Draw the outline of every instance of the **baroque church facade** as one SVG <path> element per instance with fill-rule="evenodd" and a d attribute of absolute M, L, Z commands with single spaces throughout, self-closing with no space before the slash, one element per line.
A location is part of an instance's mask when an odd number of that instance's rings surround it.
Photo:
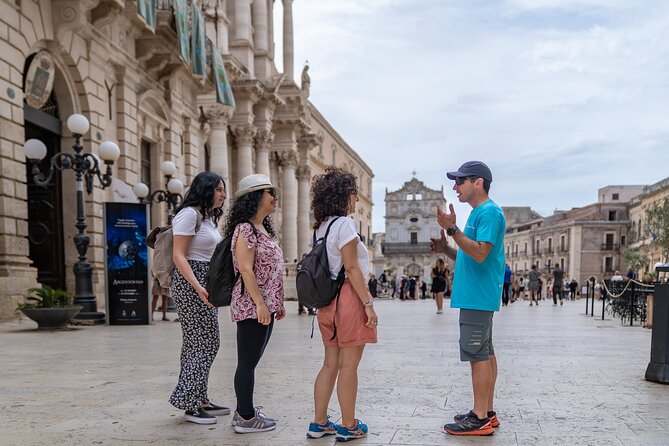
<path fill-rule="evenodd" d="M 82 138 L 84 152 L 98 153 L 102 141 L 115 141 L 122 155 L 113 165 L 113 185 L 103 190 L 97 181 L 91 194 L 85 194 L 86 231 L 91 239 L 87 255 L 93 267 L 94 290 L 99 307 L 104 306 L 105 277 L 104 273 L 103 202 L 135 201 L 131 187 L 143 181 L 153 191 L 166 188 L 166 179 L 159 169 L 163 161 L 172 161 L 178 169 L 174 176 L 188 186 L 200 170 L 217 171 L 225 180 L 231 198 L 241 178 L 252 173 L 265 173 L 281 190 L 279 208 L 274 220 L 288 266 L 310 249 L 309 189 L 311 177 L 333 163 L 358 176 L 360 199 L 354 221 L 370 246 L 373 172 L 309 100 L 310 80 L 306 66 L 298 83 L 294 77 L 293 0 L 0 0 L 0 220 L 0 319 L 15 317 L 16 304 L 22 301 L 27 289 L 41 282 L 74 291 L 73 267 L 78 255 L 72 240 L 75 235 L 75 184 L 73 171 L 57 172 L 48 188 L 35 187 L 22 145 L 29 138 L 41 139 L 48 148 L 47 159 L 59 152 L 72 153 L 73 136 L 65 124 L 70 114 L 82 114 L 90 121 L 90 129 Z M 274 7 L 282 6 L 283 71 L 279 71 L 275 62 Z M 165 203 L 152 205 L 151 226 L 167 222 Z M 208 66 L 195 69 L 197 57 Z M 221 100 L 221 96 L 231 93 L 235 100 Z"/>
<path fill-rule="evenodd" d="M 415 173 L 412 179 L 404 183 L 400 189 L 389 192 L 386 188 L 385 199 L 385 234 L 376 238 L 382 241 L 382 260 L 377 256 L 376 260 L 377 265 L 382 262 L 385 268 L 398 277 L 402 275 L 413 276 L 418 276 L 427 282 L 431 282 L 430 273 L 438 256 L 430 251 L 429 244 L 430 238 L 438 237 L 440 228 L 437 219 L 437 207 L 445 208 L 446 204 L 443 189 L 437 190 L 428 188 L 424 183 L 416 178 Z"/>

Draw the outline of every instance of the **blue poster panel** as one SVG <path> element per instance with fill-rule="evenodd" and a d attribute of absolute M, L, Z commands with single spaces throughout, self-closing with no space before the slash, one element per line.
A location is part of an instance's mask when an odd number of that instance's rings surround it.
<path fill-rule="evenodd" d="M 141 325 L 150 323 L 149 301 L 148 248 L 145 241 L 148 231 L 148 214 L 147 205 L 131 203 L 105 203 L 105 230 L 107 301 L 107 316 L 109 325 Z"/>

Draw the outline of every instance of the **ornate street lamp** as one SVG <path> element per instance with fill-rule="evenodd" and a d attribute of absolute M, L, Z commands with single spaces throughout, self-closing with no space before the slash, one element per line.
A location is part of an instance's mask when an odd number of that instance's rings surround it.
<path fill-rule="evenodd" d="M 79 257 L 73 268 L 75 280 L 74 304 L 83 306 L 82 311 L 75 318 L 79 320 L 88 320 L 102 323 L 105 318 L 104 313 L 97 311 L 97 304 L 92 282 L 92 266 L 88 261 L 86 255 L 90 240 L 85 231 L 87 226 L 84 208 L 84 181 L 88 195 L 92 192 L 94 177 L 98 177 L 103 189 L 111 185 L 112 181 L 112 172 L 111 167 L 121 154 L 117 145 L 110 141 L 102 142 L 99 147 L 99 157 L 91 153 L 82 153 L 81 137 L 88 132 L 90 125 L 88 120 L 84 115 L 74 114 L 67 119 L 67 127 L 72 133 L 75 139 L 73 146 L 74 154 L 59 152 L 50 159 L 48 174 L 44 174 L 40 169 L 38 163 L 46 157 L 47 149 L 43 142 L 37 139 L 28 139 L 24 145 L 25 154 L 32 165 L 31 175 L 35 184 L 46 188 L 57 170 L 61 171 L 71 169 L 75 172 L 77 213 L 75 226 L 79 231 L 74 237 L 74 241 Z M 101 169 L 102 159 L 107 168 L 103 174 Z"/>
<path fill-rule="evenodd" d="M 148 186 L 143 183 L 138 183 L 133 187 L 133 191 L 142 203 L 147 203 L 150 205 L 163 202 L 167 203 L 168 224 L 171 224 L 175 210 L 182 201 L 182 195 L 184 191 L 184 183 L 180 180 L 172 177 L 176 172 L 176 167 L 174 163 L 170 161 L 164 161 L 161 165 L 160 169 L 165 177 L 165 190 L 157 190 L 151 193 Z"/>

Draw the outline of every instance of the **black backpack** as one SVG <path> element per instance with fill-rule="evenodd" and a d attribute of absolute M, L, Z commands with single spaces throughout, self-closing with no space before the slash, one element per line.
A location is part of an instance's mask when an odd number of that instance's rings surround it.
<path fill-rule="evenodd" d="M 331 226 L 340 217 L 336 217 L 328 226 L 323 238 L 316 240 L 316 230 L 313 234 L 313 246 L 311 251 L 305 255 L 297 265 L 296 270 L 296 284 L 298 299 L 301 304 L 309 308 L 314 308 L 316 309 L 328 306 L 338 295 L 345 280 L 344 267 L 342 267 L 336 280 L 332 280 L 327 253 L 326 242 Z"/>
<path fill-rule="evenodd" d="M 234 230 L 230 235 L 218 243 L 212 256 L 206 282 L 206 287 L 210 303 L 216 307 L 229 306 L 231 302 L 233 288 L 240 278 L 240 273 L 235 274 L 233 263 L 232 249 L 231 248 Z M 255 226 L 249 222 L 242 222 L 250 224 L 256 237 L 258 236 Z M 242 285 L 241 293 L 244 294 L 244 284 L 242 279 Z"/>

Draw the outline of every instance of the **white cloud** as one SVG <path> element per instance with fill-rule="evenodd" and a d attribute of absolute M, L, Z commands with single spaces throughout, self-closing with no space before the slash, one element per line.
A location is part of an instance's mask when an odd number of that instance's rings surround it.
<path fill-rule="evenodd" d="M 374 231 L 383 231 L 384 189 L 394 190 L 410 179 L 413 168 L 430 188 L 444 185 L 448 201 L 455 198 L 443 173 L 469 159 L 481 159 L 489 163 L 495 175 L 491 196 L 501 205 L 529 205 L 544 213 L 556 208 L 569 208 L 595 202 L 597 189 L 608 184 L 639 184 L 656 182 L 666 176 L 669 130 L 667 107 L 669 93 L 669 6 L 654 2 L 531 0 L 444 2 L 440 0 L 388 1 L 343 0 L 334 2 L 303 1 L 294 3 L 296 65 L 310 59 L 311 99 L 329 121 L 374 170 Z"/>

